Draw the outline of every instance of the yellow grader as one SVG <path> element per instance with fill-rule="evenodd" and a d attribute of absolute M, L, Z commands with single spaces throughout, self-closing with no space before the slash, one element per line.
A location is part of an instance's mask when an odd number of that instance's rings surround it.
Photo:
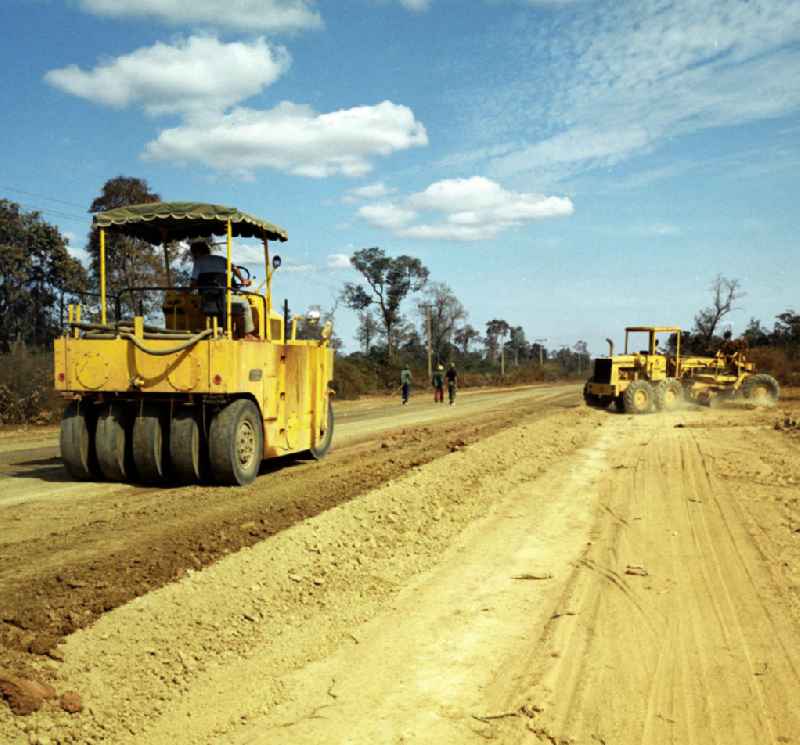
<path fill-rule="evenodd" d="M 770 375 L 756 373 L 754 364 L 747 360 L 746 351 L 733 345 L 725 347 L 713 357 L 693 356 L 681 357 L 681 329 L 677 327 L 642 326 L 625 328 L 625 353 L 614 355 L 613 341 L 609 340 L 609 356 L 595 359 L 593 375 L 584 385 L 584 400 L 591 407 L 606 408 L 613 402 L 618 410 L 634 414 L 647 413 L 654 410 L 672 410 L 686 399 L 708 404 L 714 397 L 728 397 L 740 395 L 755 402 L 771 403 L 779 398 L 779 383 Z M 647 333 L 648 344 L 646 349 L 636 352 L 629 352 L 629 338 L 632 333 Z M 658 334 L 675 335 L 675 354 L 667 354 L 658 349 Z"/>
<path fill-rule="evenodd" d="M 271 279 L 281 260 L 276 255 L 270 262 L 269 241 L 287 241 L 285 230 L 234 208 L 206 204 L 175 202 L 134 205 L 96 214 L 92 220 L 99 231 L 99 320 L 88 322 L 83 304 L 69 305 L 65 333 L 55 341 L 55 388 L 70 400 L 61 423 L 60 442 L 63 462 L 73 478 L 85 480 L 203 482 L 236 485 L 248 484 L 257 476 L 262 459 L 304 452 L 321 459 L 331 446 L 334 424 L 330 385 L 333 374 L 333 352 L 329 345 L 332 327 L 325 323 L 316 339 L 297 340 L 297 320 L 272 308 Z M 167 287 L 123 288 L 112 294 L 106 290 L 106 235 L 121 235 L 164 246 Z M 180 241 L 214 235 L 225 237 L 225 270 L 216 286 L 174 287 L 170 286 L 169 247 Z M 233 280 L 243 271 L 232 263 L 232 238 L 258 238 L 263 245 L 265 281 L 255 293 L 236 286 Z M 163 300 L 163 326 L 153 325 L 141 314 L 124 319 L 122 298 L 143 291 Z M 252 314 L 255 331 L 248 339 L 239 338 L 233 312 L 234 300 Z M 108 305 L 113 300 L 113 320 Z"/>

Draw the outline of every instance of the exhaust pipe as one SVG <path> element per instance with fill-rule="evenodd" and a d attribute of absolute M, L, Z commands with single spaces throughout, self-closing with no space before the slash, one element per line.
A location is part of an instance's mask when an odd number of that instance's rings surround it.
<path fill-rule="evenodd" d="M 606 340 L 609 346 L 609 356 L 613 358 L 614 352 L 614 344 L 611 338 L 606 338 Z"/>

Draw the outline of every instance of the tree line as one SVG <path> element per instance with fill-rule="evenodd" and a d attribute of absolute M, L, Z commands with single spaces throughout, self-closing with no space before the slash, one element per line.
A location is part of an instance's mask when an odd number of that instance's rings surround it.
<path fill-rule="evenodd" d="M 419 259 L 408 255 L 390 256 L 381 247 L 370 247 L 353 252 L 350 265 L 360 274 L 360 281 L 345 283 L 341 296 L 345 306 L 356 312 L 358 319 L 356 338 L 360 350 L 348 356 L 353 361 L 367 360 L 392 366 L 402 363 L 418 367 L 426 366 L 429 352 L 434 365 L 455 361 L 468 369 L 479 370 L 513 368 L 550 363 L 564 373 L 580 373 L 587 370 L 590 360 L 587 342 L 579 341 L 572 347 L 565 346 L 555 350 L 545 348 L 543 339 L 530 341 L 523 327 L 498 318 L 490 319 L 479 329 L 470 324 L 468 311 L 446 282 L 430 281 L 430 272 Z M 409 304 L 413 307 L 411 318 L 403 311 Z"/>
<path fill-rule="evenodd" d="M 470 324 L 468 310 L 446 282 L 432 280 L 429 269 L 417 258 L 406 254 L 391 256 L 379 246 L 354 251 L 350 261 L 360 280 L 345 283 L 335 306 L 323 318 L 333 320 L 340 302 L 358 315 L 357 351 L 347 357 L 392 365 L 401 363 L 425 367 L 429 345 L 434 365 L 454 361 L 468 368 L 482 370 L 550 365 L 562 373 L 584 373 L 591 361 L 586 341 L 580 340 L 573 345 L 547 349 L 546 339 L 530 337 L 523 327 L 495 317 L 478 326 Z M 24 211 L 18 203 L 0 198 L 0 308 L 4 321 L 0 328 L 0 351 L 7 351 L 11 343 L 18 340 L 34 347 L 49 347 L 52 338 L 60 332 L 65 306 L 79 297 L 90 298 L 99 286 L 99 232 L 91 228 L 86 240 L 89 263 L 87 268 L 69 254 L 66 238 L 37 211 Z M 180 285 L 187 281 L 191 261 L 180 244 L 157 248 L 143 241 L 112 234 L 106 240 L 108 286 L 112 288 Z M 739 281 L 718 275 L 710 285 L 711 303 L 697 312 L 692 329 L 684 333 L 682 347 L 687 353 L 712 354 L 722 342 L 725 320 L 745 294 Z M 752 318 L 741 336 L 752 347 L 780 347 L 793 359 L 800 357 L 800 314 L 786 309 L 769 327 Z M 144 179 L 120 176 L 107 180 L 86 210 L 88 214 L 128 205 L 161 201 Z M 138 297 L 124 296 L 122 314 L 154 312 L 160 299 L 158 293 L 139 293 Z M 313 329 L 301 330 L 301 336 L 315 333 Z"/>

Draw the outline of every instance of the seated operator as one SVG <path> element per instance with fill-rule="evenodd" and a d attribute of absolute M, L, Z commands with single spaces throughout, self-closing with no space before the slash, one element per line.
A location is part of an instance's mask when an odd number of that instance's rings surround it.
<path fill-rule="evenodd" d="M 191 282 L 191 287 L 219 287 L 225 289 L 227 273 L 227 262 L 225 257 L 212 254 L 210 240 L 203 238 L 196 238 L 191 241 L 190 248 L 193 261 L 193 266 Z M 259 339 L 254 334 L 254 325 L 249 303 L 245 297 L 233 294 L 231 300 L 232 313 L 244 316 L 244 339 L 253 340 Z M 232 273 L 242 286 L 250 286 L 251 280 L 242 277 L 241 273 L 236 266 L 232 266 Z"/>

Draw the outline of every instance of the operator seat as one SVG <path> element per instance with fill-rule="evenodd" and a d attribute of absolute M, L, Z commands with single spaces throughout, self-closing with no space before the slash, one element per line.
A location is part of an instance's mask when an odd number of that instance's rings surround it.
<path fill-rule="evenodd" d="M 200 273 L 197 279 L 197 285 L 201 301 L 201 312 L 208 317 L 217 317 L 220 326 L 224 326 L 226 305 L 225 291 L 226 285 L 226 273 Z"/>

